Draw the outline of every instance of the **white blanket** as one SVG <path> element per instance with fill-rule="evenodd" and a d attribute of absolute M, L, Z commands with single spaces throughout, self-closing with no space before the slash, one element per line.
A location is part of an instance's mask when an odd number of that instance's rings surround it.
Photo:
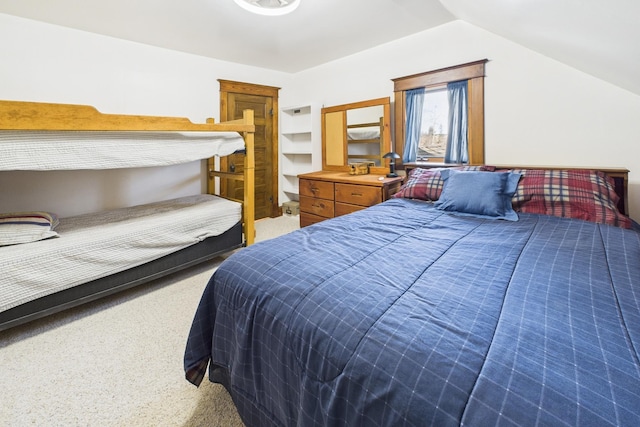
<path fill-rule="evenodd" d="M 195 195 L 172 200 L 61 219 L 55 230 L 60 237 L 24 244 L 0 247 L 0 312 L 37 298 L 134 267 L 187 247 L 212 236 L 220 235 L 241 220 L 241 204 L 212 195 Z"/>
<path fill-rule="evenodd" d="M 161 166 L 183 163 L 216 156 L 225 156 L 244 148 L 244 141 L 241 135 L 236 132 L 92 132 L 83 131 L 73 132 L 36 131 L 0 131 L 0 170 L 54 170 L 87 169 L 110 169 Z"/>

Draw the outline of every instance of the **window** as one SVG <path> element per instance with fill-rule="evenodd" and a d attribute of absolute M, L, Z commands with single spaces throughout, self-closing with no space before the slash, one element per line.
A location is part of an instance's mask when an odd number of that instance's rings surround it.
<path fill-rule="evenodd" d="M 406 103 L 408 93 L 424 87 L 424 104 L 423 102 L 418 147 L 416 157 L 417 161 L 443 162 L 446 149 L 446 139 L 449 132 L 448 125 L 448 106 L 447 84 L 457 82 L 467 81 L 467 106 L 465 110 L 468 117 L 468 122 L 466 135 L 468 143 L 468 164 L 477 165 L 484 163 L 484 84 L 485 64 L 488 60 L 483 60 L 474 62 L 414 75 L 393 79 L 394 84 L 395 102 L 394 110 L 395 114 L 394 150 L 403 158 L 406 136 Z M 416 138 L 415 132 L 411 138 Z"/>

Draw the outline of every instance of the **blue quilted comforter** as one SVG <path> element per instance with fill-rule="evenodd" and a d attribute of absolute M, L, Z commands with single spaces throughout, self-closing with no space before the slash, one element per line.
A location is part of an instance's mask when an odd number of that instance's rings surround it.
<path fill-rule="evenodd" d="M 195 315 L 185 354 L 185 369 L 188 380 L 199 385 L 209 365 L 209 378 L 226 386 L 247 426 L 447 426 L 451 425 L 640 426 L 640 233 L 576 220 L 522 214 L 517 222 L 483 220 L 444 213 L 423 202 L 396 198 L 368 209 L 326 221 L 244 249 L 229 257 L 212 276 Z"/>

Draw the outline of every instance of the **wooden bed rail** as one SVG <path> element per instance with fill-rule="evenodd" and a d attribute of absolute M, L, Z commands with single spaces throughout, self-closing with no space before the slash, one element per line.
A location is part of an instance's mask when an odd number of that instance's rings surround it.
<path fill-rule="evenodd" d="M 71 104 L 62 104 L 0 100 L 0 130 L 52 130 L 67 131 L 227 131 L 250 132 L 254 131 L 254 126 L 245 122 L 244 119 L 216 124 L 212 119 L 207 119 L 207 123 L 197 124 L 186 118 L 136 115 L 103 114 L 92 106 Z"/>

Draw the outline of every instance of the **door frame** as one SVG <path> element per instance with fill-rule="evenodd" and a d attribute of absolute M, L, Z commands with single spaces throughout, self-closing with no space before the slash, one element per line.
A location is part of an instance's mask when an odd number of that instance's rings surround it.
<path fill-rule="evenodd" d="M 220 85 L 220 121 L 228 121 L 227 115 L 228 97 L 230 93 L 249 95 L 257 95 L 272 98 L 272 107 L 273 111 L 271 115 L 272 125 L 272 156 L 271 160 L 272 170 L 272 177 L 271 212 L 270 217 L 276 217 L 283 214 L 279 205 L 279 141 L 278 137 L 279 133 L 279 117 L 278 96 L 280 88 L 276 87 L 255 84 L 221 79 L 217 79 Z M 221 158 L 221 167 L 226 168 L 225 158 Z"/>

